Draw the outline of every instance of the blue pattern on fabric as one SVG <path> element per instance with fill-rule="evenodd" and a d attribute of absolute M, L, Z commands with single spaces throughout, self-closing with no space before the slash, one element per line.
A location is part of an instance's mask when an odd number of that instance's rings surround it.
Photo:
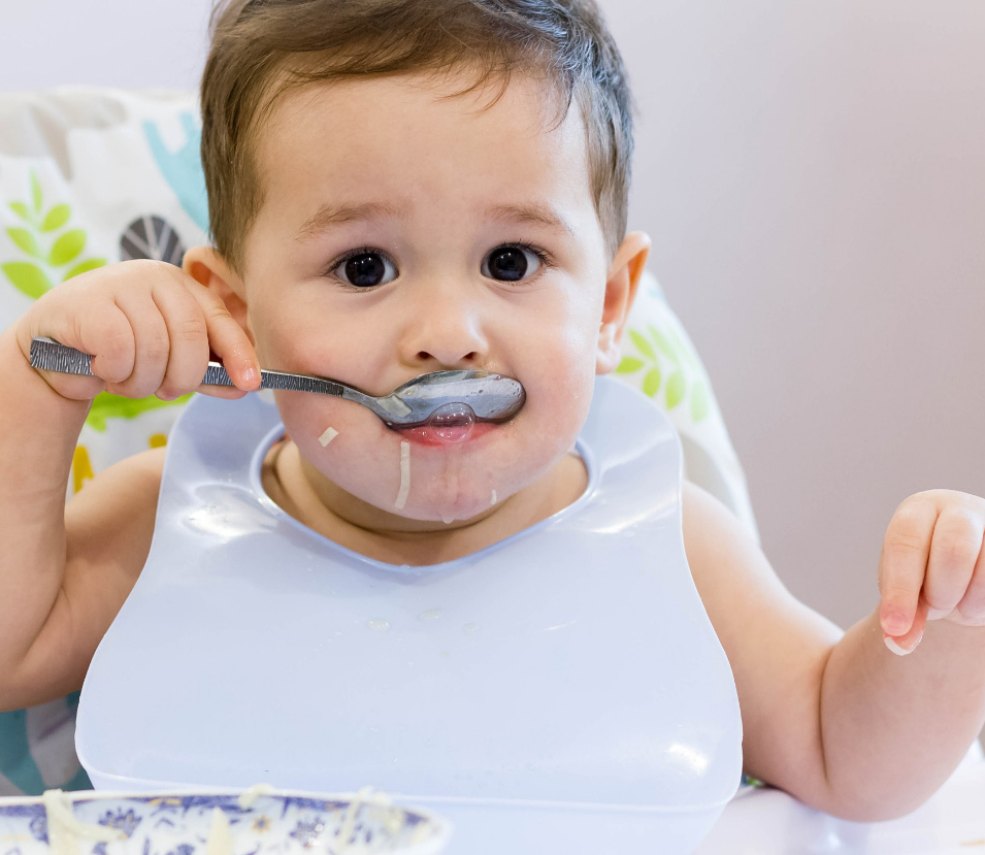
<path fill-rule="evenodd" d="M 187 139 L 183 147 L 173 153 L 165 144 L 156 124 L 150 121 L 144 121 L 144 130 L 148 144 L 162 174 L 177 196 L 183 209 L 202 231 L 208 233 L 208 203 L 204 175 L 200 158 L 201 129 L 196 117 L 191 112 L 183 112 L 180 118 Z"/>

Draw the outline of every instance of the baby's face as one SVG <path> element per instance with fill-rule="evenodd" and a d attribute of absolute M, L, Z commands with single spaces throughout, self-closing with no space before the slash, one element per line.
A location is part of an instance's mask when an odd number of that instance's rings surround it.
<path fill-rule="evenodd" d="M 248 237 L 242 270 L 250 324 L 264 367 L 331 377 L 378 396 L 426 372 L 467 367 L 516 377 L 526 389 L 526 406 L 507 424 L 478 426 L 464 442 L 430 444 L 416 433 L 391 430 L 366 409 L 349 402 L 298 393 L 281 394 L 278 402 L 289 435 L 318 474 L 380 512 L 420 520 L 468 520 L 548 474 L 570 449 L 590 405 L 608 265 L 603 234 L 591 196 L 584 130 L 576 108 L 559 124 L 539 84 L 516 78 L 494 104 L 489 90 L 449 97 L 470 80 L 402 76 L 308 86 L 280 99 L 258 141 L 257 160 L 264 204 Z M 402 442 L 409 448 L 410 488 L 399 508 Z M 326 447 L 318 441 L 329 427 L 338 434 Z"/>

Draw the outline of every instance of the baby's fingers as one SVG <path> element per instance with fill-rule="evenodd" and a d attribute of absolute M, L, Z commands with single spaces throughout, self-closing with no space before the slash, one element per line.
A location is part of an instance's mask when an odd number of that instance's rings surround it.
<path fill-rule="evenodd" d="M 980 595 L 981 579 L 975 584 L 976 566 L 980 560 L 985 529 L 985 513 L 976 498 L 957 493 L 943 493 L 948 502 L 942 507 L 933 532 L 924 591 L 924 596 L 929 608 L 929 619 L 934 620 L 950 616 L 960 604 L 970 609 L 967 617 L 972 618 Z"/>
<path fill-rule="evenodd" d="M 974 626 L 985 626 L 985 543 L 982 544 L 971 581 L 962 599 L 958 604 L 952 619 L 964 624 Z"/>
<path fill-rule="evenodd" d="M 923 639 L 927 621 L 927 606 L 922 597 L 918 603 L 914 618 L 908 631 L 902 635 L 894 636 L 884 632 L 883 640 L 887 648 L 896 655 L 903 656 L 913 652 Z"/>
<path fill-rule="evenodd" d="M 242 326 L 230 313 L 224 302 L 210 290 L 196 283 L 191 287 L 203 311 L 211 349 L 222 362 L 235 387 L 242 392 L 256 391 L 260 384 L 260 367 L 253 343 Z M 203 386 L 201 391 L 226 397 L 239 397 L 235 394 L 229 395 L 231 390 L 220 387 Z"/>
<path fill-rule="evenodd" d="M 169 350 L 165 370 L 156 392 L 157 396 L 165 400 L 171 400 L 196 389 L 200 384 L 208 363 L 210 350 L 205 316 L 198 301 L 191 293 L 184 280 L 179 280 L 180 287 L 172 287 L 172 281 L 163 281 L 153 292 L 153 300 L 159 310 L 166 327 L 169 344 Z M 172 276 L 184 277 L 177 269 Z"/>
<path fill-rule="evenodd" d="M 897 510 L 890 522 L 884 539 L 879 570 L 879 586 L 881 594 L 879 613 L 880 623 L 885 635 L 893 639 L 905 639 L 912 643 L 914 628 L 922 634 L 922 616 L 918 615 L 930 551 L 931 537 L 938 515 L 937 504 L 928 498 L 918 495 L 906 500 Z"/>

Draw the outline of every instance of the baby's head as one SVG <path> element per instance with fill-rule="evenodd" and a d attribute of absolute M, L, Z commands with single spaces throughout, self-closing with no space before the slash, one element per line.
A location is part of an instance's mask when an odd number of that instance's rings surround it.
<path fill-rule="evenodd" d="M 617 364 L 619 336 L 648 247 L 645 235 L 624 235 L 631 142 L 629 97 L 621 61 L 594 5 L 586 0 L 265 0 L 232 0 L 215 13 L 213 47 L 202 84 L 203 146 L 215 249 L 190 250 L 185 267 L 218 290 L 252 336 L 265 367 L 333 377 L 372 394 L 384 394 L 416 376 L 440 369 L 479 369 L 518 378 L 527 392 L 525 407 L 506 425 L 483 425 L 454 447 L 385 427 L 375 416 L 351 403 L 286 392 L 277 399 L 286 428 L 301 453 L 308 478 L 325 505 L 363 509 L 356 521 L 365 528 L 481 516 L 529 487 L 548 491 L 587 414 L 595 375 Z M 317 441 L 329 427 L 336 438 L 325 448 Z"/>
<path fill-rule="evenodd" d="M 611 256 L 625 234 L 633 141 L 631 99 L 622 58 L 593 0 L 368 0 L 226 0 L 214 9 L 212 47 L 202 82 L 203 158 L 210 203 L 210 225 L 215 246 L 236 266 L 241 262 L 244 240 L 265 196 L 255 145 L 270 111 L 282 94 L 310 82 L 361 79 L 377 75 L 466 72 L 469 87 L 502 86 L 513 76 L 532 76 L 542 83 L 561 119 L 573 103 L 581 114 L 585 131 L 591 191 Z M 385 121 L 385 117 L 366 116 L 368 120 Z"/>

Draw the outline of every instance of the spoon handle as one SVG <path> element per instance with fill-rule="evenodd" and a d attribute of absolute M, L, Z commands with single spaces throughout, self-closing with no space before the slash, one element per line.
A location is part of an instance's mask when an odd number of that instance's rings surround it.
<path fill-rule="evenodd" d="M 265 369 L 261 369 L 261 389 L 320 393 L 343 398 L 347 387 L 328 379 L 312 376 Z M 209 362 L 201 385 L 234 386 L 224 366 L 217 362 Z"/>
<path fill-rule="evenodd" d="M 38 369 L 82 376 L 92 376 L 90 355 L 44 337 L 37 337 L 32 340 L 30 352 L 30 365 Z M 261 369 L 261 389 L 313 392 L 342 398 L 347 387 L 328 379 L 305 375 Z M 234 386 L 224 366 L 217 362 L 209 362 L 201 385 Z"/>

